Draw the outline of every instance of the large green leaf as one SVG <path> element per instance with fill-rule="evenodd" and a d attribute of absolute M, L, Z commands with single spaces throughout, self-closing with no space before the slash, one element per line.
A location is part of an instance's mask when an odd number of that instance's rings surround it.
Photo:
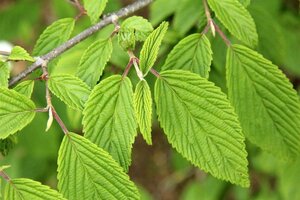
<path fill-rule="evenodd" d="M 15 87 L 13 89 L 19 93 L 24 95 L 29 98 L 31 97 L 33 91 L 34 85 L 34 81 L 32 80 L 27 80 L 25 81 L 24 81 L 20 83 Z"/>
<path fill-rule="evenodd" d="M 100 40 L 95 42 L 91 45 L 88 48 L 83 54 L 80 61 L 79 67 L 78 67 L 76 75 L 89 85 L 92 89 L 94 87 L 102 74 L 107 62 L 108 62 L 111 56 L 113 48 L 112 47 L 112 43 L 111 39 L 106 39 L 104 40 Z"/>
<path fill-rule="evenodd" d="M 28 179 L 21 178 L 17 179 L 13 179 L 7 183 L 5 190 L 4 197 L 5 200 L 65 200 L 61 194 L 56 191 L 51 189 L 47 186 L 41 184 L 41 183 Z"/>
<path fill-rule="evenodd" d="M 75 20 L 71 18 L 65 18 L 56 21 L 46 28 L 42 34 L 40 36 L 35 46 L 32 54 L 35 55 L 42 55 L 47 53 L 53 49 L 53 48 L 57 47 L 67 40 L 68 40 L 73 30 L 75 24 Z"/>
<path fill-rule="evenodd" d="M 254 21 L 249 13 L 243 5 L 237 0 L 208 0 L 208 2 L 213 11 L 215 12 L 217 17 L 232 34 L 240 40 L 244 42 L 246 44 L 252 47 L 256 46 L 258 42 L 258 36 L 256 31 L 256 27 Z"/>
<path fill-rule="evenodd" d="M 9 71 L 8 64 L 4 62 L 1 62 L 0 60 L 0 87 L 8 87 L 8 83 L 9 73 L 10 73 Z"/>
<path fill-rule="evenodd" d="M 34 103 L 28 98 L 26 96 L 22 95 L 17 92 L 13 90 L 10 90 L 6 88 L 0 87 L 0 139 L 1 139 L 5 138 L 23 128 L 29 123 L 32 121 L 35 115 L 35 110 L 34 112 L 35 107 Z"/>
<path fill-rule="evenodd" d="M 19 46 L 15 46 L 12 50 L 10 55 L 9 55 L 8 59 L 14 61 L 21 61 L 21 60 L 33 62 L 36 60 L 30 56 L 26 50 Z"/>
<path fill-rule="evenodd" d="M 100 17 L 106 6 L 107 0 L 83 0 L 84 6 L 90 19 L 93 24 L 98 22 Z"/>
<path fill-rule="evenodd" d="M 91 92 L 89 87 L 80 79 L 72 75 L 68 74 L 57 74 L 59 75 L 54 75 L 50 77 L 48 82 L 49 84 L 49 89 L 58 97 L 65 103 L 72 108 L 76 109 L 83 110 L 85 103 L 87 100 L 90 93 Z"/>
<path fill-rule="evenodd" d="M 133 95 L 132 86 L 129 78 L 123 78 L 119 75 L 114 75 L 104 80 L 94 87 L 83 112 L 83 130 L 85 134 L 85 137 L 89 139 L 96 144 L 110 153 L 114 159 L 118 161 L 123 168 L 127 171 L 131 161 L 131 150 L 134 139 L 137 133 L 136 129 L 137 127 L 133 103 Z"/>
<path fill-rule="evenodd" d="M 243 129 L 248 139 L 259 146 L 263 149 L 268 151 L 275 155 L 285 159 L 290 159 L 294 158 L 299 154 L 300 140 L 300 107 L 299 98 L 291 83 L 279 69 L 269 61 L 256 52 L 246 47 L 239 45 L 234 45 L 228 49 L 227 60 L 227 73 L 228 91 L 229 97 L 237 112 Z"/>
<path fill-rule="evenodd" d="M 166 62 L 162 68 L 162 70 L 178 69 L 187 70 L 199 74 L 203 77 L 208 78 L 212 59 L 212 52 L 210 43 L 206 36 L 201 34 L 196 33 L 186 37 L 182 40 L 176 45 L 168 56 Z"/>
<path fill-rule="evenodd" d="M 59 151 L 58 164 L 58 186 L 59 190 L 66 198 L 74 200 L 114 199 L 139 199 L 139 195 L 137 189 L 134 184 L 130 181 L 128 176 L 124 172 L 122 168 L 116 163 L 108 153 L 83 137 L 73 133 L 68 133 L 63 140 Z"/>
<path fill-rule="evenodd" d="M 141 50 L 140 55 L 140 66 L 141 70 L 145 76 L 152 67 L 156 61 L 159 50 L 159 48 L 166 33 L 168 28 L 168 23 L 166 22 L 162 22 L 159 27 L 154 30 L 148 37 L 145 42 Z"/>
<path fill-rule="evenodd" d="M 152 143 L 151 135 L 152 117 L 152 103 L 151 92 L 148 84 L 144 79 L 137 84 L 134 95 L 134 102 L 137 119 L 138 124 L 140 129 L 140 131 L 147 144 L 151 145 Z"/>
<path fill-rule="evenodd" d="M 162 72 L 155 86 L 155 99 L 159 121 L 169 141 L 176 150 L 195 165 L 216 177 L 245 187 L 249 187 L 249 182 L 247 170 L 247 153 L 245 150 L 244 137 L 237 117 L 229 102 L 219 88 L 212 83 L 196 74 L 187 71 L 177 70 Z"/>

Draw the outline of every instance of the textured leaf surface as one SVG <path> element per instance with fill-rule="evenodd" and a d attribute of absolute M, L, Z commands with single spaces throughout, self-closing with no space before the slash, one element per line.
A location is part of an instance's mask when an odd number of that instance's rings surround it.
<path fill-rule="evenodd" d="M 8 87 L 8 83 L 9 73 L 10 73 L 9 71 L 8 64 L 4 62 L 1 62 L 0 60 L 0 87 Z"/>
<path fill-rule="evenodd" d="M 65 103 L 72 108 L 80 110 L 83 110 L 85 103 L 87 100 L 90 93 L 91 92 L 89 87 L 80 79 L 72 75 L 66 74 L 58 74 L 60 75 L 55 75 L 50 77 L 48 82 L 49 84 L 49 89 L 59 98 Z"/>
<path fill-rule="evenodd" d="M 133 94 L 131 82 L 128 78 L 123 78 L 119 75 L 114 75 L 104 80 L 94 87 L 83 112 L 83 129 L 86 137 L 99 146 L 110 153 L 115 160 L 119 162 L 126 172 L 131 162 L 131 150 L 134 139 L 137 133 L 136 128 L 137 128 L 133 103 Z"/>
<path fill-rule="evenodd" d="M 256 27 L 254 21 L 249 13 L 243 5 L 237 0 L 208 0 L 208 2 L 213 11 L 215 12 L 217 17 L 232 34 L 240 40 L 244 42 L 246 44 L 252 47 L 256 46 L 258 42 L 258 36 L 256 31 Z"/>
<path fill-rule="evenodd" d="M 28 179 L 21 178 L 19 179 L 12 179 L 6 186 L 4 197 L 4 199 L 9 200 L 61 200 L 65 200 L 61 194 L 54 190 L 49 188 L 50 187 L 41 184 L 41 183 Z"/>
<path fill-rule="evenodd" d="M 98 22 L 100 17 L 106 6 L 107 0 L 83 0 L 84 6 L 90 19 L 93 24 Z"/>
<path fill-rule="evenodd" d="M 47 53 L 67 40 L 68 40 L 73 30 L 75 24 L 75 20 L 71 18 L 65 18 L 56 21 L 46 28 L 42 34 L 40 36 L 35 46 L 33 51 L 33 55 L 42 55 Z"/>
<path fill-rule="evenodd" d="M 165 64 L 162 68 L 162 70 L 178 69 L 187 70 L 199 74 L 203 77 L 208 78 L 211 64 L 212 60 L 212 52 L 210 43 L 206 36 L 201 34 L 196 33 L 186 37 L 177 44 L 168 56 Z"/>
<path fill-rule="evenodd" d="M 299 154 L 300 140 L 300 107 L 299 98 L 291 83 L 279 69 L 269 61 L 256 52 L 246 47 L 239 45 L 234 45 L 228 50 L 227 59 L 227 71 L 228 89 L 229 97 L 237 112 L 244 132 L 249 139 L 251 141 L 263 149 L 268 151 L 279 157 L 286 159 L 290 159 L 294 158 Z"/>
<path fill-rule="evenodd" d="M 152 117 L 152 103 L 151 92 L 148 84 L 144 79 L 137 84 L 135 91 L 134 98 L 134 102 L 137 119 L 138 124 L 140 129 L 140 131 L 147 144 L 151 145 L 152 143 L 151 135 Z"/>
<path fill-rule="evenodd" d="M 14 90 L 21 94 L 25 95 L 26 97 L 30 98 L 32 94 L 34 86 L 34 81 L 32 80 L 26 80 L 28 81 L 24 81 L 20 83 L 15 87 L 14 86 Z"/>
<path fill-rule="evenodd" d="M 0 139 L 1 139 L 5 138 L 23 128 L 34 119 L 35 113 L 34 111 L 35 107 L 34 103 L 28 98 L 24 96 L 13 90 L 5 89 L 7 88 L 0 87 Z"/>
<path fill-rule="evenodd" d="M 148 37 L 145 42 L 142 48 L 140 55 L 140 68 L 144 75 L 146 75 L 150 69 L 151 69 L 155 62 L 156 61 L 159 50 L 159 48 L 161 44 L 165 34 L 167 31 L 168 27 L 168 23 L 166 22 L 162 22 L 159 27 L 154 30 Z"/>
<path fill-rule="evenodd" d="M 159 121 L 169 141 L 176 150 L 195 165 L 216 177 L 245 187 L 249 186 L 247 167 L 247 163 L 244 139 L 236 114 L 227 99 L 220 89 L 210 82 L 196 74 L 190 72 L 179 70 L 167 71 L 161 73 L 161 78 L 158 79 L 155 86 L 155 99 Z"/>
<path fill-rule="evenodd" d="M 9 55 L 8 59 L 14 61 L 22 61 L 20 60 L 34 62 L 35 60 L 34 58 L 30 56 L 26 50 L 19 46 L 15 46 L 12 50 L 10 55 Z"/>
<path fill-rule="evenodd" d="M 120 46 L 126 50 L 129 49 L 134 50 L 135 48 L 135 42 L 138 41 L 142 41 L 146 40 L 147 36 L 153 31 L 153 28 L 150 22 L 144 18 L 139 16 L 132 16 L 134 17 L 127 18 L 122 24 L 118 34 L 118 39 Z"/>
<path fill-rule="evenodd" d="M 114 199 L 139 199 L 139 195 L 136 187 L 129 179 L 128 175 L 124 173 L 123 169 L 116 163 L 108 153 L 83 137 L 70 132 L 64 138 L 59 151 L 58 164 L 58 186 L 59 190 L 66 198 L 74 200 Z"/>
<path fill-rule="evenodd" d="M 105 67 L 111 56 L 113 48 L 112 47 L 112 43 L 111 39 L 107 39 L 105 40 L 100 40 L 95 42 L 91 45 L 88 48 L 83 54 L 80 61 L 79 67 L 78 67 L 76 75 L 92 88 L 94 87 L 102 74 Z"/>

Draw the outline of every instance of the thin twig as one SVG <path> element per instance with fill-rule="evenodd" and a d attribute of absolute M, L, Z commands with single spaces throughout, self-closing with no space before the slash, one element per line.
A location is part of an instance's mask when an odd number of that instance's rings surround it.
<path fill-rule="evenodd" d="M 10 182 L 11 179 L 10 178 L 5 172 L 1 170 L 0 172 L 0 176 L 4 178 L 6 181 Z"/>
<path fill-rule="evenodd" d="M 128 74 L 133 64 L 133 60 L 131 59 L 130 59 L 123 73 L 122 77 L 125 78 Z"/>
<path fill-rule="evenodd" d="M 155 69 L 151 68 L 150 71 L 150 72 L 158 78 L 162 77 L 160 75 Z"/>
<path fill-rule="evenodd" d="M 214 21 L 212 21 L 213 23 L 213 27 L 214 25 L 215 29 L 223 40 L 228 47 L 232 46 L 231 45 L 231 42 L 230 41 L 226 36 L 224 33 Z"/>
<path fill-rule="evenodd" d="M 0 55 L 7 56 L 8 56 L 12 53 L 5 51 L 0 51 Z"/>
<path fill-rule="evenodd" d="M 60 126 L 65 134 L 67 135 L 69 132 L 65 125 L 59 116 L 54 107 L 51 108 L 51 109 L 53 116 L 53 117 L 57 122 Z"/>
<path fill-rule="evenodd" d="M 113 19 L 114 19 L 116 15 L 118 18 L 122 18 L 127 16 L 144 7 L 150 4 L 153 0 L 139 0 L 121 9 L 120 10 L 105 17 L 98 23 L 85 30 L 79 34 L 69 40 L 58 47 L 54 49 L 48 53 L 44 55 L 40 56 L 40 58 L 44 60 L 49 61 L 55 58 L 61 54 L 82 41 L 103 28 L 109 24 L 113 23 Z M 10 86 L 14 85 L 15 84 L 40 67 L 41 63 L 35 62 L 25 70 L 10 80 L 9 85 Z"/>

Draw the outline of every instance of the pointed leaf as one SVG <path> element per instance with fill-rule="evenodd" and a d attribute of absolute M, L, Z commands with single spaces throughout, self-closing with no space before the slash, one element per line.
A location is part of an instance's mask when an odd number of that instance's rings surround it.
<path fill-rule="evenodd" d="M 34 85 L 34 81 L 32 80 L 26 80 L 28 81 L 24 81 L 19 84 L 15 87 L 13 89 L 19 93 L 24 95 L 29 98 L 31 97 L 33 91 Z"/>
<path fill-rule="evenodd" d="M 112 43 L 111 39 L 107 39 L 105 40 L 100 40 L 95 42 L 91 45 L 88 48 L 83 54 L 80 61 L 79 67 L 78 67 L 76 75 L 92 88 L 94 87 L 102 74 L 105 67 L 111 56 L 113 48 L 112 47 Z"/>
<path fill-rule="evenodd" d="M 134 139 L 137 133 L 136 129 L 137 127 L 135 119 L 135 114 L 133 104 L 133 94 L 131 82 L 129 78 L 123 78 L 119 75 L 114 75 L 104 80 L 93 89 L 83 112 L 83 129 L 86 138 L 90 139 L 91 141 L 110 153 L 115 160 L 119 162 L 126 172 L 131 162 L 131 150 Z"/>
<path fill-rule="evenodd" d="M 168 56 L 166 62 L 162 68 L 162 70 L 179 69 L 187 70 L 199 74 L 204 78 L 208 78 L 211 64 L 212 60 L 212 52 L 210 43 L 206 36 L 201 34 L 196 33 L 186 37 L 182 40 L 176 45 Z"/>
<path fill-rule="evenodd" d="M 145 42 L 142 48 L 140 55 L 140 66 L 141 70 L 145 76 L 152 67 L 156 61 L 159 50 L 159 48 L 166 33 L 168 28 L 168 23 L 166 22 L 162 22 L 159 27 L 154 30 L 148 37 Z"/>
<path fill-rule="evenodd" d="M 239 116 L 243 130 L 250 141 L 264 149 L 279 157 L 286 159 L 291 159 L 296 158 L 299 153 L 300 141 L 300 107 L 299 98 L 291 83 L 279 69 L 269 61 L 256 52 L 246 47 L 239 45 L 234 45 L 228 49 L 227 60 L 227 71 L 228 91 L 229 97 Z"/>
<path fill-rule="evenodd" d="M 12 50 L 10 56 L 9 54 L 8 60 L 15 61 L 27 61 L 34 62 L 35 60 L 34 58 L 30 56 L 26 50 L 19 46 L 15 46 Z"/>
<path fill-rule="evenodd" d="M 249 182 L 247 170 L 247 163 L 244 139 L 237 117 L 225 96 L 220 89 L 210 82 L 196 74 L 180 70 L 166 71 L 161 73 L 161 77 L 157 81 L 155 87 L 155 99 L 159 121 L 169 141 L 176 150 L 198 167 L 216 177 L 245 187 L 249 187 Z"/>
<path fill-rule="evenodd" d="M 98 22 L 100 17 L 106 6 L 107 0 L 83 0 L 84 6 L 87 12 L 87 14 L 90 18 L 91 22 L 94 24 Z"/>
<path fill-rule="evenodd" d="M 23 128 L 29 123 L 32 121 L 35 115 L 35 110 L 34 112 L 35 107 L 34 103 L 28 98 L 24 96 L 13 90 L 5 89 L 7 88 L 0 87 L 0 139 L 1 139 L 5 138 Z"/>
<path fill-rule="evenodd" d="M 61 194 L 47 186 L 41 184 L 41 183 L 28 179 L 20 178 L 18 179 L 12 179 L 6 186 L 4 197 L 4 199 L 11 200 L 25 200 L 29 199 L 36 200 L 65 200 Z"/>
<path fill-rule="evenodd" d="M 85 103 L 87 100 L 90 93 L 91 92 L 89 87 L 80 79 L 72 75 L 68 74 L 59 74 L 50 77 L 48 82 L 49 84 L 49 89 L 59 98 L 65 103 L 72 108 L 80 110 L 83 110 Z"/>
<path fill-rule="evenodd" d="M 254 21 L 249 13 L 243 5 L 237 0 L 208 0 L 209 5 L 216 14 L 217 17 L 232 34 L 240 40 L 244 42 L 246 44 L 252 47 L 256 46 L 258 42 L 258 37 L 255 24 Z"/>
<path fill-rule="evenodd" d="M 0 87 L 6 87 L 7 89 L 8 85 L 8 80 L 10 72 L 9 73 L 9 68 L 7 63 L 3 62 L 0 61 Z"/>
<path fill-rule="evenodd" d="M 32 54 L 35 55 L 42 55 L 47 53 L 53 49 L 54 48 L 59 46 L 60 45 L 64 42 L 68 40 L 73 30 L 75 24 L 75 20 L 71 18 L 65 18 L 56 21 L 46 28 L 42 34 L 40 36 L 35 46 Z"/>
<path fill-rule="evenodd" d="M 74 200 L 113 199 L 139 199 L 139 195 L 136 186 L 129 179 L 128 175 L 124 173 L 123 169 L 116 163 L 108 153 L 83 137 L 73 133 L 68 133 L 64 138 L 59 151 L 58 164 L 58 186 L 59 190 L 66 198 Z"/>
<path fill-rule="evenodd" d="M 137 85 L 135 90 L 134 99 L 135 110 L 137 118 L 137 120 L 141 133 L 147 144 L 151 145 L 152 143 L 151 135 L 152 117 L 152 103 L 151 92 L 148 84 L 145 80 L 141 80 Z"/>

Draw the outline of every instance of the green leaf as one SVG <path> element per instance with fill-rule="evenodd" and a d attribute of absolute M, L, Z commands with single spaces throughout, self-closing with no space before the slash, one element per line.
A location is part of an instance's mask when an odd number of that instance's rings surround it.
<path fill-rule="evenodd" d="M 186 37 L 182 40 L 176 45 L 168 56 L 166 62 L 162 68 L 162 70 L 178 69 L 187 70 L 199 74 L 203 77 L 208 78 L 211 64 L 212 60 L 212 52 L 210 43 L 206 36 L 201 34 L 196 33 Z"/>
<path fill-rule="evenodd" d="M 1 153 L 4 157 L 8 155 L 8 154 L 16 145 L 18 141 L 17 142 L 17 138 L 16 135 L 12 135 L 8 136 L 8 137 L 4 139 L 0 139 L 0 155 Z M 0 169 L 0 171 L 3 170 L 5 169 Z"/>
<path fill-rule="evenodd" d="M 174 29 L 180 36 L 184 36 L 192 27 L 196 25 L 198 21 L 205 21 L 206 23 L 206 17 L 203 5 L 202 6 L 202 1 L 189 0 L 185 0 L 175 6 L 177 9 L 174 15 L 173 25 Z"/>
<path fill-rule="evenodd" d="M 154 2 L 150 4 L 150 21 L 153 25 L 157 25 L 162 21 L 173 14 L 176 10 L 176 9 L 180 4 L 182 0 L 171 0 L 173 1 L 167 0 L 155 0 Z"/>
<path fill-rule="evenodd" d="M 83 129 L 86 138 L 90 139 L 91 141 L 110 153 L 115 160 L 119 162 L 126 172 L 131 162 L 131 150 L 134 139 L 137 133 L 136 128 L 137 128 L 133 103 L 133 95 L 132 86 L 129 78 L 123 78 L 119 75 L 114 75 L 106 79 L 105 79 L 93 89 L 83 112 Z"/>
<path fill-rule="evenodd" d="M 34 103 L 28 98 L 24 96 L 13 90 L 10 90 L 6 88 L 0 87 L 0 139 L 3 139 L 23 128 L 29 123 L 32 121 L 35 115 L 35 110 L 34 112 L 35 107 Z"/>
<path fill-rule="evenodd" d="M 50 77 L 48 82 L 49 84 L 49 89 L 59 98 L 65 103 L 72 108 L 79 110 L 83 110 L 85 104 L 91 91 L 89 87 L 80 79 L 72 75 L 68 74 L 57 74 L 59 75 L 54 75 Z"/>
<path fill-rule="evenodd" d="M 245 134 L 249 140 L 263 149 L 268 151 L 277 156 L 286 159 L 293 159 L 299 154 L 300 140 L 300 107 L 299 98 L 291 83 L 279 69 L 269 61 L 256 52 L 246 47 L 239 45 L 234 45 L 228 49 L 226 66 L 227 70 L 227 81 L 229 98 L 239 116 L 240 121 Z"/>
<path fill-rule="evenodd" d="M 196 74 L 186 71 L 178 70 L 162 72 L 155 86 L 155 99 L 159 121 L 169 141 L 176 150 L 195 165 L 205 171 L 220 179 L 229 181 L 247 188 L 249 186 L 249 182 L 247 170 L 247 153 L 245 150 L 244 137 L 236 115 L 230 104 L 221 90 L 212 83 Z"/>
<path fill-rule="evenodd" d="M 250 5 L 251 1 L 252 0 L 239 0 L 239 1 L 244 7 L 248 7 Z"/>
<path fill-rule="evenodd" d="M 142 80 L 137 84 L 134 95 L 134 100 L 135 110 L 137 118 L 137 120 L 141 133 L 147 144 L 152 145 L 151 133 L 152 119 L 152 103 L 151 92 L 149 86 L 145 80 Z"/>
<path fill-rule="evenodd" d="M 19 93 L 24 95 L 29 98 L 31 97 L 33 91 L 34 85 L 34 81 L 32 80 L 26 80 L 28 81 L 24 81 L 19 84 L 15 87 L 13 89 Z"/>
<path fill-rule="evenodd" d="M 116 163 L 108 153 L 83 137 L 73 133 L 69 133 L 64 138 L 59 151 L 58 162 L 58 187 L 60 192 L 62 192 L 65 197 L 71 200 L 114 199 L 139 199 L 139 195 L 136 187 L 133 182 L 130 181 L 128 175 L 124 173 L 123 169 Z"/>
<path fill-rule="evenodd" d="M 145 41 L 148 36 L 153 30 L 153 28 L 150 22 L 146 19 L 142 17 L 138 16 L 132 16 L 134 17 L 127 18 L 121 25 L 121 27 L 118 34 L 118 39 L 119 43 L 125 50 L 129 49 L 134 50 L 135 48 L 135 42 L 138 41 Z"/>
<path fill-rule="evenodd" d="M 36 200 L 65 200 L 61 194 L 47 186 L 41 184 L 41 183 L 28 179 L 21 178 L 17 179 L 13 179 L 11 181 L 10 180 L 6 186 L 4 195 L 4 199 L 11 200 L 25 200 L 29 199 Z"/>
<path fill-rule="evenodd" d="M 152 67 L 156 61 L 159 50 L 159 48 L 162 42 L 164 36 L 167 31 L 168 27 L 168 23 L 166 22 L 162 22 L 159 27 L 154 30 L 148 37 L 145 42 L 140 53 L 140 66 L 141 70 L 145 76 Z"/>
<path fill-rule="evenodd" d="M 19 46 L 15 46 L 12 50 L 10 56 L 9 54 L 8 60 L 15 61 L 27 61 L 34 62 L 35 60 L 34 58 L 30 56 L 26 50 Z"/>
<path fill-rule="evenodd" d="M 56 21 L 46 28 L 42 34 L 40 36 L 35 46 L 32 54 L 35 55 L 41 55 L 45 54 L 49 52 L 54 48 L 57 47 L 63 43 L 68 40 L 73 30 L 75 24 L 75 20 L 71 18 L 65 18 Z"/>
<path fill-rule="evenodd" d="M 100 17 L 106 6 L 107 0 L 83 0 L 84 6 L 87 12 L 87 14 L 90 18 L 91 22 L 94 24 L 98 22 Z"/>
<path fill-rule="evenodd" d="M 91 45 L 88 48 L 83 54 L 80 61 L 79 67 L 78 67 L 76 75 L 92 88 L 94 87 L 102 74 L 105 67 L 111 56 L 113 48 L 111 39 L 106 39 L 104 40 L 100 40 L 95 42 Z"/>
<path fill-rule="evenodd" d="M 252 47 L 256 46 L 258 42 L 258 36 L 256 31 L 256 27 L 254 21 L 249 13 L 243 5 L 237 0 L 208 0 L 208 2 L 213 11 L 215 12 L 217 17 L 232 34 L 240 40 L 244 42 L 246 44 Z"/>
<path fill-rule="evenodd" d="M 10 73 L 8 65 L 8 63 L 2 62 L 0 60 L 0 87 L 6 87 L 7 89 L 8 85 L 8 80 Z"/>

